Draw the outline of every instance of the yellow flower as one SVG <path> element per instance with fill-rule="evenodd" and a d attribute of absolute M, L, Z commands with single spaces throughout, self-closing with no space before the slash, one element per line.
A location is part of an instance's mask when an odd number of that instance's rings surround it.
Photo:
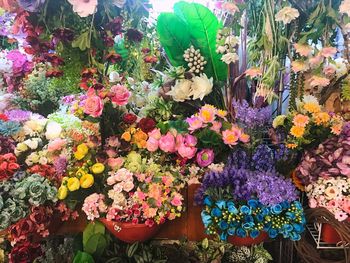
<path fill-rule="evenodd" d="M 79 179 L 75 177 L 72 177 L 68 179 L 67 182 L 67 186 L 70 192 L 71 191 L 75 191 L 79 189 L 80 188 L 80 184 Z"/>
<path fill-rule="evenodd" d="M 305 131 L 305 128 L 303 127 L 297 126 L 293 126 L 290 131 L 290 134 L 297 138 L 298 138 L 302 137 Z"/>
<path fill-rule="evenodd" d="M 79 168 L 75 174 L 77 178 L 79 178 L 85 174 L 86 174 L 86 171 L 81 168 L 80 169 Z"/>
<path fill-rule="evenodd" d="M 121 137 L 121 139 L 125 140 L 126 142 L 130 142 L 131 138 L 131 134 L 128 132 L 124 132 Z"/>
<path fill-rule="evenodd" d="M 94 183 L 94 179 L 93 175 L 89 174 L 84 174 L 80 179 L 80 186 L 83 188 L 90 188 Z"/>
<path fill-rule="evenodd" d="M 317 113 L 321 111 L 321 107 L 318 103 L 314 102 L 308 102 L 306 103 L 305 103 L 303 107 L 304 107 L 304 109 L 310 113 Z"/>
<path fill-rule="evenodd" d="M 278 128 L 276 127 L 281 126 L 283 125 L 285 120 L 287 116 L 283 115 L 280 115 L 276 117 L 273 121 L 273 128 Z"/>
<path fill-rule="evenodd" d="M 315 120 L 315 123 L 318 125 L 326 124 L 330 119 L 330 117 L 328 113 L 326 112 L 318 112 L 320 113 L 315 113 L 313 116 Z"/>
<path fill-rule="evenodd" d="M 219 109 L 217 112 L 217 116 L 222 117 L 220 118 L 225 118 L 227 115 L 227 111 Z"/>
<path fill-rule="evenodd" d="M 297 144 L 293 143 L 290 143 L 286 145 L 288 147 L 286 148 L 295 149 L 297 146 Z"/>
<path fill-rule="evenodd" d="M 102 173 L 105 169 L 105 166 L 101 163 L 97 163 L 95 164 L 90 168 L 91 170 L 94 174 L 98 174 Z"/>
<path fill-rule="evenodd" d="M 78 144 L 76 152 L 74 153 L 74 157 L 78 160 L 80 160 L 84 158 L 88 152 L 89 150 L 88 146 L 84 143 L 83 143 L 79 145 Z"/>
<path fill-rule="evenodd" d="M 63 200 L 67 197 L 68 193 L 68 189 L 65 185 L 61 185 L 58 190 L 57 196 L 59 200 Z"/>

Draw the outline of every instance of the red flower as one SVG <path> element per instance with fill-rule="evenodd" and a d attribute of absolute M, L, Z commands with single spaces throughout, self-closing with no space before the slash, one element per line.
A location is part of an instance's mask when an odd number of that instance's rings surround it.
<path fill-rule="evenodd" d="M 117 17 L 114 19 L 106 25 L 106 29 L 110 31 L 111 31 L 112 35 L 114 36 L 118 35 L 122 33 L 122 24 L 123 20 L 122 17 Z"/>
<path fill-rule="evenodd" d="M 121 55 L 114 52 L 110 52 L 106 57 L 105 59 L 109 62 L 113 64 L 118 63 L 116 62 L 121 62 L 122 60 L 122 59 Z"/>
<path fill-rule="evenodd" d="M 147 54 L 150 52 L 150 48 L 142 48 L 141 52 L 142 50 L 142 53 Z"/>
<path fill-rule="evenodd" d="M 62 65 L 64 64 L 64 60 L 56 54 L 52 53 L 47 53 L 45 54 L 44 55 L 44 59 L 48 62 L 50 62 L 53 66 L 57 67 L 56 66 Z"/>
<path fill-rule="evenodd" d="M 0 114 L 0 120 L 5 121 L 5 122 L 9 120 L 7 116 L 8 115 L 2 114 Z"/>
<path fill-rule="evenodd" d="M 12 249 L 9 255 L 9 263 L 30 263 L 34 261 L 37 258 L 42 255 L 42 252 L 40 244 L 36 243 L 31 243 L 27 241 L 27 242 L 22 243 L 18 244 L 14 247 Z"/>
<path fill-rule="evenodd" d="M 126 35 L 126 36 L 129 41 L 136 42 L 141 42 L 143 37 L 143 34 L 139 31 L 136 29 L 131 28 L 127 30 Z"/>
<path fill-rule="evenodd" d="M 98 83 L 98 82 L 94 84 L 90 87 L 96 90 L 102 90 L 104 87 L 104 85 L 100 83 Z"/>
<path fill-rule="evenodd" d="M 150 56 L 146 56 L 144 59 L 145 62 L 147 63 L 151 63 L 152 64 L 157 62 L 158 60 L 159 59 L 155 56 L 149 55 Z"/>
<path fill-rule="evenodd" d="M 47 77 L 45 78 L 59 77 L 63 76 L 63 71 L 58 69 L 53 68 L 48 70 L 47 71 L 45 76 Z"/>
<path fill-rule="evenodd" d="M 133 218 L 132 220 L 132 224 L 138 224 L 139 221 L 138 218 Z"/>
<path fill-rule="evenodd" d="M 153 119 L 149 118 L 142 118 L 138 124 L 138 126 L 143 132 L 147 133 L 151 131 L 156 127 L 156 123 Z"/>
<path fill-rule="evenodd" d="M 149 227 L 150 227 L 154 226 L 155 222 L 151 219 L 147 219 L 145 222 L 145 224 Z"/>
<path fill-rule="evenodd" d="M 5 180 L 12 176 L 20 167 L 18 163 L 17 165 L 17 160 L 16 156 L 12 153 L 8 153 L 6 154 L 0 155 L 0 181 Z"/>
<path fill-rule="evenodd" d="M 26 218 L 24 218 L 20 220 L 15 224 L 9 227 L 9 231 L 10 239 L 16 243 L 20 241 L 24 241 L 28 239 L 29 236 L 33 234 L 36 230 L 33 222 L 30 220 Z"/>
<path fill-rule="evenodd" d="M 87 68 L 83 69 L 81 73 L 81 77 L 84 79 L 89 79 L 93 77 L 97 72 L 97 69 L 95 68 Z"/>
<path fill-rule="evenodd" d="M 127 113 L 123 115 L 123 121 L 127 124 L 131 125 L 131 124 L 135 123 L 136 119 L 137 121 L 137 116 L 135 114 L 129 113 Z"/>

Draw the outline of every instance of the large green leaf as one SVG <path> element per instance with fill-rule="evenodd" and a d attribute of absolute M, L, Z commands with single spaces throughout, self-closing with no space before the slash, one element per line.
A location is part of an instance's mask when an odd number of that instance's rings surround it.
<path fill-rule="evenodd" d="M 186 23 L 174 14 L 172 13 L 161 13 L 158 18 L 157 23 L 157 30 L 159 37 L 160 42 L 164 48 L 167 55 L 169 59 L 173 66 L 180 66 L 184 64 L 184 60 L 183 56 L 184 52 L 190 45 L 190 34 L 188 29 Z"/>
<path fill-rule="evenodd" d="M 75 256 L 73 262 L 74 263 L 93 263 L 95 262 L 93 258 L 90 254 L 86 253 L 87 252 L 78 251 L 78 252 Z"/>
<path fill-rule="evenodd" d="M 90 238 L 96 234 L 100 234 L 104 235 L 105 233 L 105 228 L 103 224 L 98 221 L 94 222 L 92 222 L 88 224 L 86 228 L 84 229 L 83 236 L 83 242 L 84 250 Z"/>
<path fill-rule="evenodd" d="M 221 56 L 216 51 L 216 39 L 218 30 L 222 27 L 215 15 L 207 8 L 200 4 L 183 2 L 179 2 L 174 5 L 174 13 L 184 21 L 187 25 L 190 30 L 191 40 L 195 48 L 199 48 L 203 56 L 204 56 L 208 63 L 205 68 L 205 72 L 208 76 L 212 77 L 216 80 L 225 80 L 227 76 L 227 65 L 221 61 Z"/>

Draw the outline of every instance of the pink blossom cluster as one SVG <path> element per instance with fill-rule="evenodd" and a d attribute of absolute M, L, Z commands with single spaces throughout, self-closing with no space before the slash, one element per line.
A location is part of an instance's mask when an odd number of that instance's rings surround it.
<path fill-rule="evenodd" d="M 85 213 L 87 215 L 87 219 L 89 220 L 93 220 L 100 217 L 100 213 L 105 213 L 107 209 L 107 207 L 104 202 L 105 197 L 104 196 L 103 194 L 99 194 L 95 193 L 93 194 L 92 194 L 86 198 L 85 197 L 84 203 L 82 209 Z"/>
<path fill-rule="evenodd" d="M 113 191 L 117 193 L 121 193 L 122 191 L 129 192 L 133 190 L 134 186 L 133 173 L 124 168 L 120 168 L 116 173 L 112 173 L 107 179 L 107 183 L 109 186 L 113 186 Z"/>

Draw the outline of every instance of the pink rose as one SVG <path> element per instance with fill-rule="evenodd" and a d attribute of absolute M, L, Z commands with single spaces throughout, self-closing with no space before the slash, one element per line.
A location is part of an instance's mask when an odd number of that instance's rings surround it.
<path fill-rule="evenodd" d="M 88 97 L 87 98 L 85 101 L 84 108 L 84 113 L 85 113 L 92 116 L 93 117 L 98 117 L 102 114 L 103 108 L 103 102 L 100 97 L 96 95 L 95 91 L 93 89 L 89 89 L 88 93 L 87 94 Z"/>
<path fill-rule="evenodd" d="M 171 202 L 172 205 L 177 206 L 181 206 L 182 204 L 182 196 L 179 194 L 175 194 Z"/>
<path fill-rule="evenodd" d="M 133 182 L 129 180 L 130 181 L 126 181 L 123 185 L 123 187 L 124 191 L 129 192 L 134 188 L 134 186 Z"/>
<path fill-rule="evenodd" d="M 309 204 L 310 208 L 316 208 L 317 206 L 317 201 L 315 199 L 311 198 L 310 200 L 309 198 Z"/>
<path fill-rule="evenodd" d="M 157 151 L 159 146 L 159 144 L 158 140 L 152 137 L 149 137 L 149 139 L 147 141 L 146 147 L 148 151 L 153 152 Z"/>
<path fill-rule="evenodd" d="M 160 140 L 159 141 L 159 147 L 162 151 L 171 153 L 175 152 L 175 139 L 173 135 L 169 132 L 166 135 L 162 136 Z"/>
<path fill-rule="evenodd" d="M 182 158 L 192 159 L 195 155 L 197 151 L 197 148 L 193 147 L 187 146 L 184 144 L 183 144 L 179 146 L 177 150 L 179 154 Z"/>
<path fill-rule="evenodd" d="M 131 96 L 131 94 L 129 90 L 126 87 L 119 84 L 117 85 L 112 86 L 110 90 L 112 94 L 111 101 L 112 99 L 112 102 L 120 106 L 123 106 L 127 104 L 130 96 Z"/>
<path fill-rule="evenodd" d="M 216 132 L 216 133 L 220 133 L 220 130 L 222 126 L 222 123 L 217 121 L 213 121 L 212 123 L 212 127 L 209 129 Z"/>
<path fill-rule="evenodd" d="M 156 128 L 157 129 L 153 129 L 152 131 L 148 133 L 148 136 L 153 138 L 157 140 L 159 140 L 161 138 L 161 134 L 160 129 Z"/>
<path fill-rule="evenodd" d="M 122 166 L 124 162 L 123 158 L 117 157 L 119 158 L 109 158 L 108 161 L 108 166 L 109 166 L 114 170 L 118 169 Z"/>
<path fill-rule="evenodd" d="M 64 145 L 66 144 L 66 140 L 64 139 L 58 138 L 52 141 L 48 144 L 48 151 L 51 152 L 61 150 Z"/>
<path fill-rule="evenodd" d="M 192 135 L 188 135 L 188 134 L 184 137 L 184 141 L 187 147 L 188 146 L 192 147 L 196 146 L 197 142 L 197 138 L 194 136 Z"/>

